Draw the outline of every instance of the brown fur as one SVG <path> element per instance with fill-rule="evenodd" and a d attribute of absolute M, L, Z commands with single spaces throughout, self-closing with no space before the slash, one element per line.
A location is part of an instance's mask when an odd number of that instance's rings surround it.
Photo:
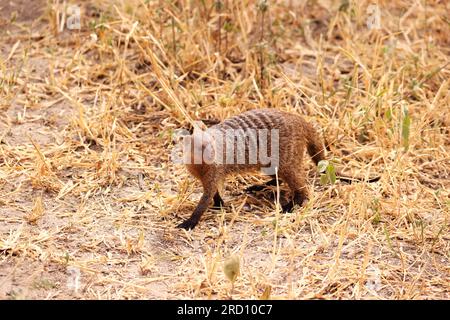
<path fill-rule="evenodd" d="M 301 116 L 273 109 L 259 109 L 246 112 L 228 119 L 211 128 L 223 131 L 229 129 L 279 129 L 279 159 L 278 176 L 280 180 L 287 183 L 292 192 L 292 200 L 283 206 L 283 211 L 290 211 L 294 205 L 301 205 L 308 196 L 305 181 L 305 174 L 303 170 L 303 159 L 305 148 L 316 164 L 325 159 L 325 154 L 321 140 L 313 126 L 305 121 Z M 257 171 L 262 168 L 262 164 L 248 164 L 248 154 L 245 154 L 246 164 L 220 164 L 215 162 L 208 164 L 203 161 L 198 164 L 190 164 L 186 165 L 189 172 L 201 181 L 204 192 L 191 217 L 177 227 L 188 229 L 193 229 L 214 199 L 214 206 L 224 205 L 219 190 L 226 177 L 232 174 Z M 195 131 L 189 138 L 193 141 L 199 141 L 203 152 L 214 154 L 214 141 L 204 131 Z M 186 155 L 194 161 L 194 148 Z M 268 143 L 270 151 L 270 139 Z"/>

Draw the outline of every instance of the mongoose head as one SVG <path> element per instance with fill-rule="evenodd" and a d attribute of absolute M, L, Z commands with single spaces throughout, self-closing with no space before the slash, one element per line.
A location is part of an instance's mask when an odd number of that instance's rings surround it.
<path fill-rule="evenodd" d="M 189 172 L 198 178 L 202 177 L 214 163 L 215 153 L 214 143 L 214 139 L 212 135 L 206 131 L 200 129 L 200 128 L 195 127 L 192 135 L 187 136 L 184 138 L 183 155 L 184 162 Z"/>

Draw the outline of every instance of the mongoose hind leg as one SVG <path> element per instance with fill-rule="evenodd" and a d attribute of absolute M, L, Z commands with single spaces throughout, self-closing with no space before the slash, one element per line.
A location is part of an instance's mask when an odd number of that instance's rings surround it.
<path fill-rule="evenodd" d="M 291 212 L 295 205 L 301 206 L 302 204 L 307 198 L 303 193 L 297 190 L 295 191 L 294 192 L 293 197 L 290 201 L 283 205 L 282 206 L 282 210 L 284 213 L 288 213 Z"/>
<path fill-rule="evenodd" d="M 282 206 L 282 211 L 286 213 L 291 212 L 295 205 L 301 206 L 308 197 L 308 193 L 307 192 L 305 179 L 303 175 L 302 176 L 301 171 L 296 173 L 286 173 L 284 174 L 280 172 L 280 175 L 282 175 L 284 180 L 286 181 L 290 188 L 293 194 L 291 200 Z"/>

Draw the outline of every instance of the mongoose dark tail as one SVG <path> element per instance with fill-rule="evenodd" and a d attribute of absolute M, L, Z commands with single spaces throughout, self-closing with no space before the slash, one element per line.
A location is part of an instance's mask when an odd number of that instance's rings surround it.
<path fill-rule="evenodd" d="M 306 132 L 305 132 L 307 147 L 308 154 L 309 154 L 317 166 L 320 161 L 325 160 L 325 152 L 322 140 L 317 132 L 314 128 L 313 126 L 306 122 L 305 127 Z"/>

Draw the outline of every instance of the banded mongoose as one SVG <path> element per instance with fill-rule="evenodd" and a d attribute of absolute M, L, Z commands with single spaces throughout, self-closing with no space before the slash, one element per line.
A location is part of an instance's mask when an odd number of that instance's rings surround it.
<path fill-rule="evenodd" d="M 316 165 L 325 157 L 322 141 L 313 126 L 298 115 L 274 109 L 255 109 L 229 118 L 205 131 L 195 128 L 193 134 L 185 137 L 185 145 L 189 146 L 184 151 L 185 164 L 189 172 L 201 181 L 203 188 L 203 194 L 196 208 L 188 219 L 178 225 L 179 228 L 192 229 L 197 225 L 201 217 L 212 201 L 216 208 L 224 204 L 219 192 L 227 176 L 240 173 L 251 172 L 267 168 L 268 163 L 264 163 L 258 152 L 256 160 L 250 153 L 262 147 L 272 152 L 272 142 L 269 135 L 262 145 L 260 140 L 246 133 L 251 132 L 277 132 L 278 138 L 277 172 L 279 181 L 286 182 L 292 192 L 290 201 L 282 205 L 282 210 L 289 213 L 295 205 L 301 205 L 308 196 L 305 181 L 305 174 L 303 170 L 303 156 L 306 149 Z M 239 143 L 234 139 L 228 141 L 225 137 L 228 132 L 239 133 L 247 138 Z M 230 146 L 235 154 L 230 157 L 231 161 L 226 161 L 227 156 L 230 152 Z M 276 184 L 275 175 L 271 173 L 272 180 L 268 184 Z M 339 173 L 343 180 L 356 180 L 353 178 L 346 178 Z M 238 161 L 241 155 L 245 159 L 244 163 Z M 218 136 L 222 147 L 218 148 Z M 261 187 L 257 186 L 249 189 L 256 190 Z M 372 178 L 370 182 L 377 180 L 379 178 Z M 253 137 L 253 142 L 257 144 L 251 144 Z"/>

